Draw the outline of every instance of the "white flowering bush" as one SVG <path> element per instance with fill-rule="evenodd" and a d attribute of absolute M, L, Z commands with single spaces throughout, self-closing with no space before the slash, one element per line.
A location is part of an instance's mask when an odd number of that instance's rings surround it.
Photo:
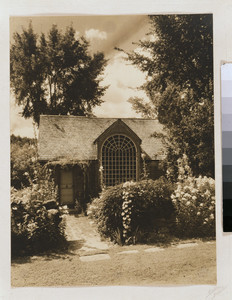
<path fill-rule="evenodd" d="M 173 191 L 173 186 L 163 178 L 154 181 L 152 180 L 143 180 L 139 182 L 129 182 L 105 189 L 101 194 L 99 198 L 95 199 L 89 206 L 87 213 L 96 219 L 99 231 L 103 236 L 108 237 L 115 242 L 123 244 L 128 244 L 135 242 L 137 233 L 139 230 L 141 236 L 148 238 L 151 233 L 157 232 L 160 228 L 160 219 L 168 219 L 169 221 L 165 223 L 171 225 L 170 219 L 174 211 L 173 205 L 170 197 Z"/>
<path fill-rule="evenodd" d="M 172 201 L 176 211 L 176 232 L 179 236 L 186 237 L 211 237 L 215 236 L 215 183 L 214 179 L 206 177 L 198 176 L 200 177 L 193 177 L 187 163 L 187 159 L 184 155 L 183 159 L 178 161 L 179 167 L 179 173 L 177 186 L 175 192 L 171 195 Z"/>
<path fill-rule="evenodd" d="M 125 243 L 125 244 L 129 244 L 132 240 L 133 236 L 132 219 L 132 212 L 134 207 L 133 202 L 134 195 L 133 190 L 136 184 L 133 182 L 127 182 L 123 184 L 123 189 L 122 196 L 123 200 L 122 205 L 122 210 L 121 217 L 122 215 L 123 234 L 123 239 Z"/>
<path fill-rule="evenodd" d="M 11 243 L 12 255 L 27 254 L 39 253 L 39 252 L 59 247 L 65 245 L 65 222 L 64 217 L 67 212 L 67 207 L 60 207 L 57 202 L 57 191 L 52 180 L 50 179 L 50 171 L 46 168 L 42 168 L 39 172 L 41 176 L 36 183 L 31 182 L 31 186 L 22 190 L 18 191 L 13 188 L 11 190 Z"/>

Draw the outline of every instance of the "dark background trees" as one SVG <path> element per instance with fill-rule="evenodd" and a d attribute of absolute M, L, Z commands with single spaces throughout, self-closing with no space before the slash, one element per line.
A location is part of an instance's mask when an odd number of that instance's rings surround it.
<path fill-rule="evenodd" d="M 10 138 L 11 146 L 11 186 L 17 189 L 22 189 L 20 188 L 26 187 L 30 185 L 30 180 L 34 180 L 35 165 L 37 153 L 36 146 L 36 140 L 31 138 L 16 136 L 12 134 Z"/>
<path fill-rule="evenodd" d="M 72 26 L 68 27 L 64 33 L 58 30 L 57 26 L 53 25 L 46 37 L 43 33 L 39 36 L 34 33 L 31 23 L 28 28 L 23 30 L 22 34 L 14 33 L 14 41 L 11 46 L 10 55 L 10 76 L 11 88 L 15 96 L 17 104 L 23 106 L 22 116 L 26 118 L 32 117 L 34 121 L 38 124 L 40 114 L 73 115 L 79 115 L 83 116 L 92 114 L 92 108 L 102 103 L 101 99 L 107 87 L 101 86 L 101 75 L 106 64 L 106 60 L 101 52 L 91 55 L 89 52 L 89 43 L 82 37 L 77 39 L 75 36 L 75 31 Z"/>
<path fill-rule="evenodd" d="M 149 16 L 151 28 L 147 39 L 140 41 L 137 45 L 140 51 L 136 50 L 127 54 L 130 62 L 137 67 L 147 75 L 147 82 L 140 88 L 145 91 L 149 99 L 149 103 L 139 98 L 133 98 L 129 99 L 136 111 L 147 117 L 157 117 L 159 121 L 163 124 L 167 132 L 166 141 L 168 145 L 168 153 L 166 162 L 172 173 L 176 168 L 176 161 L 184 152 L 188 156 L 190 165 L 193 171 L 194 175 L 199 175 L 214 176 L 214 137 L 213 96 L 213 36 L 212 15 L 171 15 Z"/>

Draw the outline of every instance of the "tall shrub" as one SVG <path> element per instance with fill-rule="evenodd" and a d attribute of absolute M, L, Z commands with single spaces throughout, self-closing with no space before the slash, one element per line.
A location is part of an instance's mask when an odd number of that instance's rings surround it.
<path fill-rule="evenodd" d="M 19 191 L 12 188 L 11 195 L 11 243 L 12 255 L 27 254 L 38 253 L 47 250 L 56 248 L 65 245 L 65 228 L 64 215 L 66 211 L 64 207 L 60 207 L 57 202 L 57 191 L 51 176 L 51 170 L 48 169 L 47 166 L 41 167 L 38 164 L 36 174 L 36 179 L 29 187 Z"/>
<path fill-rule="evenodd" d="M 200 176 L 196 177 L 191 176 L 191 171 L 188 165 L 187 157 L 183 155 L 183 158 L 178 160 L 178 165 L 179 173 L 177 187 L 171 197 L 176 213 L 176 234 L 181 237 L 215 237 L 215 183 L 214 179 Z"/>
<path fill-rule="evenodd" d="M 120 235 L 121 242 L 128 244 L 135 241 L 138 231 L 141 235 L 157 232 L 164 226 L 170 223 L 174 211 L 171 199 L 170 197 L 173 191 L 173 185 L 168 182 L 165 178 L 161 178 L 155 181 L 151 180 L 145 180 L 138 182 L 128 182 L 107 189 L 103 191 L 98 199 L 95 199 L 89 208 L 88 213 L 96 218 L 100 233 L 105 236 L 116 242 Z M 165 224 L 161 222 L 165 220 L 170 220 Z"/>

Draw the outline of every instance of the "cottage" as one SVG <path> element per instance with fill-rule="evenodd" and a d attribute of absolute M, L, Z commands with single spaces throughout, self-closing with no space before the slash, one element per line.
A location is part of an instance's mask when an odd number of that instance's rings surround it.
<path fill-rule="evenodd" d="M 39 159 L 41 163 L 49 162 L 55 166 L 55 179 L 59 189 L 59 195 L 60 203 L 72 206 L 77 202 L 83 206 L 91 197 L 95 197 L 100 191 L 102 186 L 110 186 L 130 180 L 139 180 L 145 171 L 151 179 L 156 179 L 161 175 L 161 171 L 159 167 L 159 163 L 164 157 L 164 147 L 160 139 L 153 136 L 154 132 L 162 133 L 162 127 L 157 120 L 146 119 L 128 118 L 119 119 L 113 118 L 103 118 L 68 116 L 42 115 L 40 119 L 38 150 Z"/>

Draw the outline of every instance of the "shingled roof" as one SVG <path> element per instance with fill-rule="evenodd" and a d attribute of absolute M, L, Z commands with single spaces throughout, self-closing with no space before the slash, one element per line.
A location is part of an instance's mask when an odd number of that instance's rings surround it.
<path fill-rule="evenodd" d="M 62 159 L 83 160 L 97 160 L 97 144 L 93 142 L 111 125 L 119 119 L 115 118 L 94 118 L 71 116 L 43 115 L 40 118 L 38 149 L 39 160 L 44 161 L 54 161 Z M 162 133 L 162 127 L 157 120 L 130 118 L 122 118 L 121 120 L 142 140 L 141 147 L 143 151 L 147 154 L 150 159 L 157 160 L 163 159 L 164 155 L 164 147 L 160 139 L 150 136 L 155 132 Z"/>

